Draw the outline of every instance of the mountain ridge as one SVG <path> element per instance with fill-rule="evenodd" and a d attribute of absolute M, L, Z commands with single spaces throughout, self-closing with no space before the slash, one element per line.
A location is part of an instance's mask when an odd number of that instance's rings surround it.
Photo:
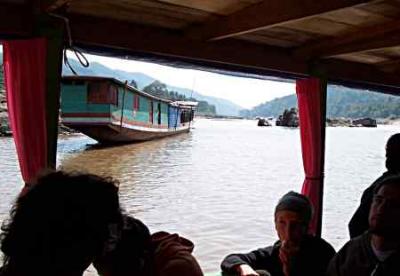
<path fill-rule="evenodd" d="M 344 117 L 353 119 L 357 118 L 366 117 L 379 118 L 400 117 L 400 97 L 380 93 L 371 91 L 353 89 L 341 86 L 329 85 L 327 93 L 327 117 L 330 118 Z M 251 109 L 247 109 L 240 111 L 240 115 L 246 117 L 254 117 L 258 116 L 263 117 L 278 117 L 286 109 L 293 107 L 297 107 L 297 98 L 295 94 L 277 98 L 259 105 Z"/>

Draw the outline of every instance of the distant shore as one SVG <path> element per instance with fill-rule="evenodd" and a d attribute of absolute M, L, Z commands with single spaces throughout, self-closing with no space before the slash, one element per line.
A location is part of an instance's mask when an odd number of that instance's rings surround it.
<path fill-rule="evenodd" d="M 195 118 L 200 119 L 224 119 L 231 120 L 233 119 L 240 120 L 247 119 L 245 118 L 240 116 L 236 116 L 218 115 L 206 115 L 200 114 L 202 115 L 195 115 Z"/>
<path fill-rule="evenodd" d="M 6 99 L 4 89 L 0 93 L 0 137 L 12 136 L 9 124 L 8 116 Z M 245 117 L 237 116 L 215 115 L 211 115 L 197 114 L 195 117 L 199 119 L 208 119 L 231 120 L 237 120 L 250 119 Z M 328 118 L 327 121 L 327 125 L 333 127 L 337 126 L 352 127 L 351 123 L 352 119 L 350 118 Z M 400 118 L 377 118 L 376 121 L 378 125 L 400 125 Z M 77 132 L 59 123 L 59 135 L 69 135 L 77 133 Z"/>
<path fill-rule="evenodd" d="M 400 118 L 392 118 L 388 119 L 378 119 L 377 122 L 378 124 L 385 125 L 399 125 L 400 127 Z"/>

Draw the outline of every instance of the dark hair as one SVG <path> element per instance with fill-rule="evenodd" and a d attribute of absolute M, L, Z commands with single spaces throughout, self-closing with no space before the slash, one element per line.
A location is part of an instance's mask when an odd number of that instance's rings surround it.
<path fill-rule="evenodd" d="M 311 203 L 308 198 L 304 195 L 301 194 L 293 191 L 289 191 L 291 192 L 286 193 L 279 201 L 275 209 L 275 214 L 280 211 L 286 210 L 288 211 L 292 211 L 296 213 L 300 214 L 303 219 L 304 223 L 308 225 L 312 217 L 313 213 L 313 209 Z"/>
<path fill-rule="evenodd" d="M 386 168 L 391 172 L 400 172 L 400 133 L 399 133 L 392 135 L 388 140 L 386 146 Z"/>
<path fill-rule="evenodd" d="M 95 260 L 94 265 L 100 275 L 112 275 L 119 276 L 142 275 L 148 275 L 151 270 L 151 251 L 152 253 L 151 244 L 151 239 L 150 232 L 146 225 L 139 220 L 125 215 L 123 219 L 123 225 L 122 229 L 118 235 L 118 241 L 114 244 L 111 247 L 105 254 Z"/>
<path fill-rule="evenodd" d="M 68 173 L 59 171 L 48 173 L 38 178 L 36 182 L 24 193 L 18 197 L 10 212 L 10 219 L 4 222 L 1 228 L 3 232 L 0 236 L 1 246 L 4 255 L 3 264 L 3 275 L 55 275 L 70 272 L 84 271 L 95 256 L 101 253 L 104 244 L 108 237 L 108 228 L 110 224 L 119 223 L 121 218 L 117 182 L 109 178 L 105 178 L 90 174 Z"/>
<path fill-rule="evenodd" d="M 374 194 L 377 194 L 382 187 L 388 185 L 398 185 L 396 186 L 400 187 L 400 174 L 392 174 L 394 175 L 390 175 L 384 178 L 378 183 L 377 184 L 374 189 Z"/>

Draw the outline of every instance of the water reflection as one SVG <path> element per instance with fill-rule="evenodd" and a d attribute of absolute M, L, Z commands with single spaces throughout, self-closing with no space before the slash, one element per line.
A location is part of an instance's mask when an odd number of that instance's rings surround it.
<path fill-rule="evenodd" d="M 154 231 L 158 230 L 177 231 L 193 240 L 197 244 L 195 253 L 206 270 L 216 270 L 223 255 L 233 250 L 246 250 L 275 240 L 272 222 L 272 211 L 278 197 L 289 188 L 298 189 L 302 175 L 299 151 L 299 143 L 293 143 L 298 136 L 298 130 L 276 128 L 268 130 L 254 127 L 254 122 L 242 121 L 198 121 L 192 133 L 155 141 L 117 147 L 92 150 L 86 146 L 84 151 L 63 157 L 61 161 L 62 167 L 70 170 L 83 169 L 94 173 L 113 176 L 121 181 L 121 199 L 127 211 L 142 219 Z M 286 166 L 292 169 L 287 171 Z"/>
<path fill-rule="evenodd" d="M 234 251 L 246 251 L 272 243 L 276 238 L 273 223 L 273 210 L 278 198 L 289 190 L 300 190 L 303 178 L 303 172 L 298 129 L 274 128 L 259 128 L 254 121 L 197 120 L 193 132 L 159 140 L 115 147 L 97 147 L 95 141 L 84 136 L 74 136 L 60 139 L 58 156 L 60 167 L 70 170 L 82 170 L 114 177 L 120 180 L 121 200 L 127 212 L 143 220 L 152 231 L 163 230 L 180 233 L 196 242 L 195 253 L 205 271 L 218 270 L 219 264 L 224 255 Z M 323 235 L 337 248 L 347 240 L 347 222 L 358 202 L 361 193 L 384 169 L 384 145 L 388 137 L 399 129 L 395 127 L 379 127 L 378 129 L 328 128 L 327 137 L 325 204 Z M 0 213 L 4 215 L 9 210 L 9 203 L 19 190 L 21 185 L 12 139 L 0 139 L 0 148 L 4 156 L 0 166 L 2 173 L 0 191 L 4 200 L 0 201 Z"/>

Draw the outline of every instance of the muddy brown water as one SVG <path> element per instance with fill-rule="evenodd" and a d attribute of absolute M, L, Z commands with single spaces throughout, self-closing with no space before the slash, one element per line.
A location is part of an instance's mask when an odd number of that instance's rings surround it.
<path fill-rule="evenodd" d="M 115 177 L 121 182 L 120 189 L 121 201 L 127 212 L 144 221 L 153 232 L 160 230 L 179 233 L 195 242 L 195 255 L 206 272 L 217 271 L 222 257 L 233 252 L 244 252 L 273 243 L 276 239 L 273 222 L 273 209 L 279 197 L 289 190 L 300 191 L 303 179 L 303 173 L 299 133 L 298 129 L 275 127 L 256 127 L 257 121 L 237 120 L 210 120 L 202 119 L 196 121 L 192 133 L 141 143 L 108 148 L 99 147 L 95 141 L 82 135 L 60 138 L 58 146 L 58 166 L 70 170 L 82 170 Z M 348 238 L 347 223 L 358 203 L 361 193 L 384 169 L 384 145 L 389 136 L 400 130 L 398 126 L 380 126 L 374 129 L 337 127 L 327 129 L 325 200 L 323 228 L 323 237 L 339 249 Z M 12 202 L 22 186 L 13 140 L 9 138 L 0 138 L 1 163 L 0 194 L 0 220 L 6 218 Z"/>

